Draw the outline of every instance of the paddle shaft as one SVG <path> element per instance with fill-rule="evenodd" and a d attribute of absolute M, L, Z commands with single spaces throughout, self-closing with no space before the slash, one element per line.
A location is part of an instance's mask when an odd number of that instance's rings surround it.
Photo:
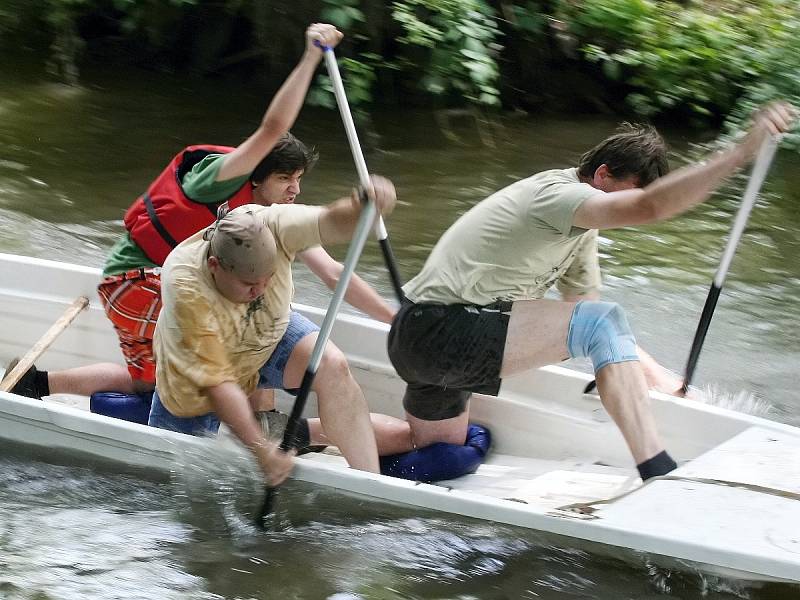
<path fill-rule="evenodd" d="M 89 302 L 88 297 L 82 296 L 77 298 L 48 330 L 20 360 L 10 372 L 6 373 L 0 385 L 0 391 L 8 392 L 13 388 L 41 355 L 71 323 L 83 309 L 87 307 Z"/>
<path fill-rule="evenodd" d="M 333 49 L 316 44 L 323 50 L 327 69 L 329 73 L 340 114 L 344 125 L 360 182 L 363 188 L 367 189 L 370 183 L 368 170 L 351 113 L 338 66 Z M 402 302 L 404 298 L 401 281 L 392 249 L 388 238 L 388 234 L 382 218 L 379 216 L 376 222 L 375 231 L 392 283 L 397 299 Z"/>
<path fill-rule="evenodd" d="M 374 202 L 367 201 L 363 206 L 359 220 L 343 264 L 343 269 L 319 331 L 318 336 L 285 430 L 281 448 L 285 450 L 291 447 L 302 414 L 325 348 L 354 270 L 368 237 L 377 212 Z M 264 519 L 272 510 L 276 490 L 276 486 L 267 486 L 264 502 L 256 522 L 259 526 L 264 527 Z"/>
<path fill-rule="evenodd" d="M 710 288 L 692 344 L 686 367 L 682 390 L 687 392 L 691 383 L 705 338 L 726 276 L 742 234 L 745 228 L 751 211 L 755 203 L 772 161 L 777 148 L 777 138 L 770 136 L 762 145 L 757 156 L 738 212 L 724 252 Z"/>

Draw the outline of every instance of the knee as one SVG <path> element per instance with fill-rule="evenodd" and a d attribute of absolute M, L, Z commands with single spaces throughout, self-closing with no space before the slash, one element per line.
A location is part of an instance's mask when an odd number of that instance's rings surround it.
<path fill-rule="evenodd" d="M 352 377 L 346 357 L 341 350 L 332 344 L 328 344 L 321 359 L 318 372 L 324 379 L 335 379 L 337 380 L 348 379 Z"/>
<path fill-rule="evenodd" d="M 618 304 L 610 302 L 579 302 L 576 306 L 570 321 L 568 336 L 568 349 L 571 357 L 587 357 L 591 359 L 596 373 L 607 364 L 638 360 L 635 338 L 623 309 Z"/>
<path fill-rule="evenodd" d="M 372 413 L 370 417 L 378 444 L 379 454 L 384 455 L 408 451 L 413 449 L 410 424 L 406 421 L 385 415 L 376 413 Z"/>

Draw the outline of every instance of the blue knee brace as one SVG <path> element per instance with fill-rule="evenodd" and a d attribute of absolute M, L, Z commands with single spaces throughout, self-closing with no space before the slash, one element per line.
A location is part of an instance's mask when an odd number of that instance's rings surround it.
<path fill-rule="evenodd" d="M 583 301 L 576 305 L 570 321 L 567 342 L 568 349 L 571 357 L 587 357 L 591 359 L 595 373 L 608 364 L 639 360 L 634 337 L 624 312 L 618 304 L 607 302 Z"/>
<path fill-rule="evenodd" d="M 381 457 L 380 464 L 382 474 L 405 479 L 428 482 L 452 479 L 475 471 L 483 461 L 491 443 L 491 433 L 484 427 L 474 424 L 469 424 L 465 445 L 438 443 L 406 453 Z"/>

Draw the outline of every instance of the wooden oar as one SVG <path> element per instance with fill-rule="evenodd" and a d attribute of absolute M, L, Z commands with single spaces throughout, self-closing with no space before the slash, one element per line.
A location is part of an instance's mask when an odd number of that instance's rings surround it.
<path fill-rule="evenodd" d="M 369 184 L 369 174 L 353 120 L 333 49 L 325 47 L 315 44 L 323 50 L 327 69 L 329 73 L 340 114 L 344 125 L 360 182 L 363 188 L 367 188 Z M 402 283 L 383 219 L 379 216 L 376 222 L 375 231 L 392 283 L 396 296 L 401 303 L 404 298 Z"/>
<path fill-rule="evenodd" d="M 712 282 L 693 341 L 686 367 L 682 389 L 684 393 L 688 391 L 710 323 L 714 310 L 735 251 L 757 197 L 771 164 L 777 148 L 778 137 L 770 136 L 762 145 L 757 156 L 752 169 L 751 175 L 719 266 Z"/>
<path fill-rule="evenodd" d="M 75 300 L 59 318 L 22 358 L 10 372 L 5 374 L 0 387 L 0 391 L 8 392 L 13 388 L 41 355 L 71 323 L 83 309 L 89 305 L 88 297 L 82 296 Z"/>

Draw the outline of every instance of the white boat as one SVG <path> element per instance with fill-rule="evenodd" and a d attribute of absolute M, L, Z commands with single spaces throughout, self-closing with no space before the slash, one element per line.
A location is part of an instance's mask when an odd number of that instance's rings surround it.
<path fill-rule="evenodd" d="M 489 427 L 494 442 L 487 460 L 474 474 L 437 484 L 423 484 L 348 469 L 341 457 L 331 453 L 307 454 L 298 459 L 293 478 L 398 503 L 520 526 L 591 542 L 593 548 L 643 551 L 653 560 L 744 580 L 800 582 L 800 428 L 687 400 L 652 393 L 652 403 L 666 447 L 681 465 L 674 473 L 641 486 L 623 439 L 595 396 L 582 393 L 590 376 L 569 369 L 548 367 L 506 380 L 498 397 L 479 396 L 473 399 L 471 420 Z M 0 253 L 0 360 L 24 354 L 78 296 L 91 298 L 90 306 L 62 333 L 36 364 L 44 368 L 59 369 L 98 361 L 121 360 L 116 338 L 96 299 L 97 269 Z M 78 452 L 133 466 L 168 471 L 179 462 L 179 453 L 223 442 L 196 438 L 89 413 L 52 397 L 40 402 L 0 391 L 0 440 Z M 347 315 L 339 317 L 331 337 L 346 353 L 373 411 L 401 416 L 402 385 L 385 354 L 386 325 Z M 311 307 L 295 306 L 311 318 L 321 322 L 322 311 Z M 244 453 L 228 441 L 229 452 Z"/>

